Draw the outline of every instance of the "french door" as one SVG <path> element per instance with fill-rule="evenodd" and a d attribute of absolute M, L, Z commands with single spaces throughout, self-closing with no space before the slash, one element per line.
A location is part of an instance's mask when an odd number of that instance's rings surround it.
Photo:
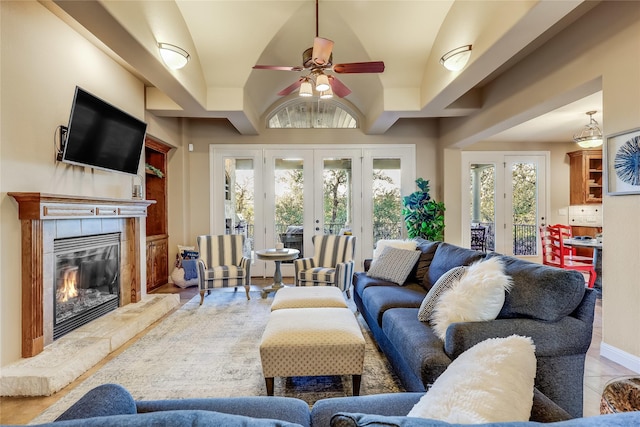
<path fill-rule="evenodd" d="M 547 176 L 549 157 L 548 153 L 530 152 L 507 153 L 501 152 L 462 152 L 462 228 L 463 245 L 467 247 L 475 247 L 481 238 L 484 250 L 522 257 L 538 257 L 538 228 L 547 216 Z"/>
<path fill-rule="evenodd" d="M 247 236 L 247 252 L 253 259 L 252 276 L 271 275 L 274 266 L 253 258 L 253 250 L 271 248 L 280 242 L 286 247 L 300 250 L 300 256 L 313 256 L 312 236 L 318 234 L 351 234 L 356 236 L 356 270 L 361 266 L 363 257 L 370 257 L 376 240 L 380 238 L 402 238 L 404 229 L 401 218 L 401 197 L 415 190 L 415 146 L 382 146 L 371 149 L 356 145 L 292 146 L 275 149 L 270 146 L 241 146 L 212 145 L 210 149 L 211 175 L 211 229 L 214 234 L 243 233 Z M 292 262 L 283 262 L 281 266 L 283 276 L 294 275 Z"/>

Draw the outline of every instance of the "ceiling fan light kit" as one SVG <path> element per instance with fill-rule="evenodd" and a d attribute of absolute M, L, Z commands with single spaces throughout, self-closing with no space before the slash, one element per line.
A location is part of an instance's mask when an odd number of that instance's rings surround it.
<path fill-rule="evenodd" d="M 589 111 L 586 113 L 590 118 L 589 123 L 577 133 L 574 135 L 573 140 L 582 148 L 595 148 L 601 146 L 603 143 L 603 139 L 602 132 L 598 125 L 598 122 L 592 117 L 597 111 Z"/>
<path fill-rule="evenodd" d="M 441 57 L 440 62 L 446 69 L 452 71 L 456 71 L 460 70 L 465 67 L 471 55 L 472 45 L 466 45 L 454 49 L 446 53 Z"/>
<path fill-rule="evenodd" d="M 177 46 L 171 44 L 165 43 L 158 43 L 159 52 L 164 63 L 170 68 L 176 70 L 183 68 L 187 63 L 189 61 L 190 57 L 189 53 L 185 50 Z"/>
<path fill-rule="evenodd" d="M 308 74 L 279 92 L 278 96 L 287 96 L 299 88 L 298 96 L 313 96 L 312 81 L 315 85 L 315 89 L 321 99 L 331 98 L 334 94 L 339 97 L 346 97 L 352 92 L 343 83 L 334 76 L 325 72 L 358 74 L 356 73 L 380 73 L 384 71 L 384 62 L 378 61 L 337 64 L 333 65 L 332 49 L 334 45 L 334 41 L 318 36 L 318 0 L 316 0 L 316 36 L 312 47 L 305 50 L 302 55 L 302 66 L 260 65 L 255 65 L 252 69 L 261 70 L 292 71 L 298 72 L 308 70 Z"/>
<path fill-rule="evenodd" d="M 307 79 L 306 79 L 300 84 L 299 96 L 304 97 L 309 97 L 313 96 L 313 92 L 311 82 Z"/>

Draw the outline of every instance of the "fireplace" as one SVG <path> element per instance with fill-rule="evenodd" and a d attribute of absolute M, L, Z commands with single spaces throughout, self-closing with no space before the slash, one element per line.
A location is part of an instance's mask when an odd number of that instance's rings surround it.
<path fill-rule="evenodd" d="M 120 233 L 111 233 L 107 234 L 93 235 L 53 240 L 55 263 L 53 300 L 54 305 L 53 316 L 53 340 L 57 339 L 69 332 L 117 308 L 120 304 Z"/>
<path fill-rule="evenodd" d="M 7 194 L 17 200 L 22 239 L 22 358 L 28 358 L 40 354 L 45 347 L 53 342 L 54 305 L 57 282 L 55 270 L 54 241 L 74 238 L 115 233 L 120 235 L 119 248 L 119 298 L 110 297 L 121 306 L 141 301 L 143 279 L 140 268 L 144 260 L 140 255 L 142 235 L 141 223 L 146 215 L 148 206 L 156 202 L 151 200 L 119 199 L 34 193 L 11 192 Z M 84 274 L 79 265 L 77 274 Z"/>

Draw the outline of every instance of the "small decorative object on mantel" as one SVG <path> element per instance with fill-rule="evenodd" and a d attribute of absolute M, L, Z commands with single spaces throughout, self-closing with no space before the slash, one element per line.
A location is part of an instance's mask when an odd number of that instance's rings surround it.
<path fill-rule="evenodd" d="M 621 195 L 640 194 L 640 127 L 632 130 L 611 135 L 607 137 L 605 154 L 606 156 L 606 170 L 607 192 L 610 195 Z"/>
<path fill-rule="evenodd" d="M 159 169 L 147 163 L 145 163 L 145 169 L 155 175 L 160 178 L 163 178 L 164 176 L 163 172 Z"/>

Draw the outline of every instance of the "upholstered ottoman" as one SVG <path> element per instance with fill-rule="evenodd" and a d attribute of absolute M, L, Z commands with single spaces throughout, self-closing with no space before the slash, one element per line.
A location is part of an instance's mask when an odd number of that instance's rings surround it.
<path fill-rule="evenodd" d="M 275 296 L 271 306 L 271 311 L 280 309 L 299 308 L 312 308 L 329 307 L 348 308 L 343 294 L 339 288 L 330 286 L 315 286 L 313 287 L 289 287 L 279 290 Z"/>
<path fill-rule="evenodd" d="M 355 316 L 348 308 L 326 307 L 322 308 L 297 308 L 279 309 L 271 312 L 260 345 L 261 362 L 268 395 L 274 395 L 274 377 L 341 375 L 352 375 L 353 395 L 359 395 L 360 384 L 365 352 L 365 341 Z"/>

